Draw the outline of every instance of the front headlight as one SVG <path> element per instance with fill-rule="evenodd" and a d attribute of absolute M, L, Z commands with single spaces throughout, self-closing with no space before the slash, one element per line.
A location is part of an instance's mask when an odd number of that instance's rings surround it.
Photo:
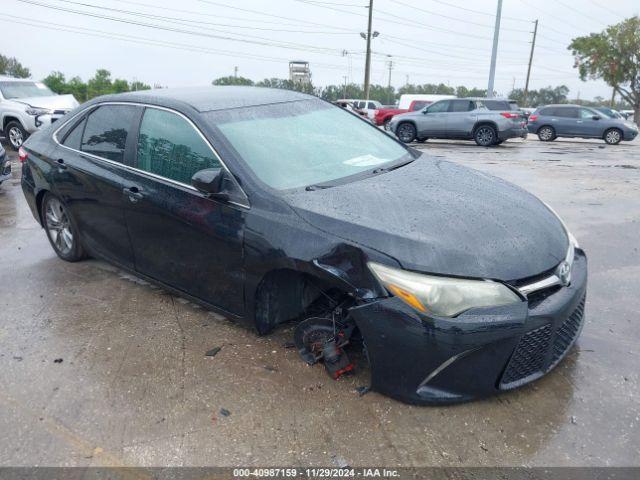
<path fill-rule="evenodd" d="M 503 284 L 489 280 L 470 280 L 421 274 L 390 267 L 369 261 L 368 266 L 374 274 L 390 293 L 398 297 L 412 307 L 421 312 L 444 317 L 453 317 L 471 308 L 496 306 L 519 303 L 523 300 L 513 291 Z"/>
<path fill-rule="evenodd" d="M 25 111 L 28 115 L 39 116 L 39 115 L 43 115 L 51 113 L 51 110 L 43 108 L 30 107 L 25 110 Z"/>

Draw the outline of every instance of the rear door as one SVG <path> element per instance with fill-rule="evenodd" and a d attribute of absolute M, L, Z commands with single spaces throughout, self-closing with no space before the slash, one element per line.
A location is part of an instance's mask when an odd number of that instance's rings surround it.
<path fill-rule="evenodd" d="M 431 137 L 442 138 L 446 137 L 446 124 L 450 100 L 441 100 L 430 105 L 422 114 L 422 115 L 416 118 L 418 137 Z"/>
<path fill-rule="evenodd" d="M 574 136 L 580 134 L 577 124 L 579 109 L 575 107 L 555 107 L 551 121 L 556 131 L 556 134 L 560 136 L 565 135 Z"/>
<path fill-rule="evenodd" d="M 128 268 L 133 268 L 133 255 L 124 217 L 123 190 L 127 173 L 127 166 L 132 165 L 135 140 L 131 134 L 142 110 L 135 105 L 105 104 L 94 109 L 65 134 L 65 138 L 58 138 L 62 145 L 54 152 L 55 170 L 54 175 L 56 192 L 62 199 L 77 224 L 83 244 L 90 250 Z"/>
<path fill-rule="evenodd" d="M 243 233 L 246 208 L 206 197 L 191 186 L 191 176 L 201 169 L 222 167 L 220 160 L 194 124 L 181 114 L 166 109 L 146 107 L 140 124 L 136 146 L 136 173 L 129 180 L 125 214 L 135 256 L 135 267 L 137 271 L 232 313 L 242 315 L 244 306 Z"/>
<path fill-rule="evenodd" d="M 476 122 L 478 116 L 475 110 L 476 105 L 474 101 L 462 99 L 449 101 L 449 106 L 446 118 L 446 126 L 447 136 L 456 138 L 461 137 L 466 137 L 471 136 L 473 128 Z"/>

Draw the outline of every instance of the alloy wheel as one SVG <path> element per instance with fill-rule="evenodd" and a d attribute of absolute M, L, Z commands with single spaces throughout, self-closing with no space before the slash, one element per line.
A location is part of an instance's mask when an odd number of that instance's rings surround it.
<path fill-rule="evenodd" d="M 67 255 L 71 253 L 74 245 L 74 240 L 71 228 L 71 224 L 67 213 L 60 201 L 55 198 L 51 198 L 47 203 L 45 213 L 45 221 L 47 231 L 55 248 L 63 255 Z"/>
<path fill-rule="evenodd" d="M 544 141 L 548 141 L 552 139 L 553 137 L 553 132 L 551 128 L 545 127 L 539 131 L 539 135 L 540 139 Z"/>
<path fill-rule="evenodd" d="M 494 135 L 494 130 L 490 127 L 480 127 L 476 133 L 476 138 L 479 145 L 486 146 L 493 144 L 495 139 Z"/>
<path fill-rule="evenodd" d="M 400 140 L 405 143 L 409 143 L 413 141 L 415 136 L 414 128 L 411 124 L 405 123 L 398 127 L 397 135 Z"/>
<path fill-rule="evenodd" d="M 9 140 L 13 148 L 17 149 L 22 145 L 24 140 L 22 132 L 17 126 L 12 126 L 9 130 L 8 134 Z"/>
<path fill-rule="evenodd" d="M 615 144 L 619 143 L 621 139 L 620 132 L 617 130 L 611 130 L 606 133 L 605 140 L 608 144 Z"/>

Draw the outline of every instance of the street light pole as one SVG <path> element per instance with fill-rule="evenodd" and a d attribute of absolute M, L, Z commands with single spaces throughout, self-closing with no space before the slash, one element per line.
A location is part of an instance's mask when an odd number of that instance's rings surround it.
<path fill-rule="evenodd" d="M 371 53 L 372 24 L 373 0 L 369 0 L 368 25 L 367 33 L 366 38 L 367 43 L 366 48 L 366 54 L 365 75 L 364 84 L 365 94 L 365 98 L 368 102 L 369 98 L 370 88 L 370 75 Z"/>
<path fill-rule="evenodd" d="M 497 10 L 495 24 L 493 40 L 493 44 L 490 69 L 488 86 L 487 93 L 487 98 L 492 98 L 494 95 L 494 85 L 496 64 L 498 43 L 500 26 L 502 4 L 502 0 L 498 0 Z"/>

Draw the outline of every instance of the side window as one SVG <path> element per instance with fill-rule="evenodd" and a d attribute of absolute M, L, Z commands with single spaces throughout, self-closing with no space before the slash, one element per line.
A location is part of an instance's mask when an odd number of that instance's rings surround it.
<path fill-rule="evenodd" d="M 86 119 L 86 117 L 72 129 L 67 135 L 63 142 L 63 145 L 76 150 L 80 150 L 82 136 Z"/>
<path fill-rule="evenodd" d="M 201 170 L 209 168 L 217 168 L 221 166 L 211 149 L 191 124 L 180 116 L 174 113 L 154 108 L 147 108 L 141 122 L 137 148 L 137 168 L 176 181 L 190 185 L 193 174 Z"/>
<path fill-rule="evenodd" d="M 440 113 L 445 112 L 448 110 L 450 102 L 449 100 L 442 100 L 444 101 L 440 101 L 433 104 L 427 109 L 428 113 Z"/>
<path fill-rule="evenodd" d="M 466 100 L 452 100 L 450 103 L 450 107 L 449 112 L 465 112 L 473 110 L 474 106 L 473 102 Z"/>
<path fill-rule="evenodd" d="M 580 118 L 583 119 L 592 119 L 593 116 L 597 115 L 597 112 L 592 111 L 584 108 L 581 108 L 580 111 Z"/>
<path fill-rule="evenodd" d="M 105 105 L 98 108 L 87 117 L 80 149 L 84 152 L 89 153 L 104 158 L 122 163 L 124 163 L 124 154 L 127 137 L 132 127 L 133 120 L 136 115 L 137 107 L 133 106 L 117 105 Z"/>
<path fill-rule="evenodd" d="M 578 118 L 578 109 L 573 107 L 561 107 L 556 109 L 556 116 L 564 118 Z"/>
<path fill-rule="evenodd" d="M 374 103 L 370 102 L 368 104 L 368 109 L 376 109 L 376 107 Z"/>
<path fill-rule="evenodd" d="M 511 108 L 508 102 L 497 100 L 484 100 L 484 104 L 489 110 L 496 111 L 502 110 L 503 111 L 507 111 L 511 109 Z"/>
<path fill-rule="evenodd" d="M 417 100 L 418 101 L 413 101 L 411 106 L 410 109 L 412 111 L 416 111 L 421 110 L 425 107 L 431 104 L 432 102 L 427 101 L 423 101 Z"/>

